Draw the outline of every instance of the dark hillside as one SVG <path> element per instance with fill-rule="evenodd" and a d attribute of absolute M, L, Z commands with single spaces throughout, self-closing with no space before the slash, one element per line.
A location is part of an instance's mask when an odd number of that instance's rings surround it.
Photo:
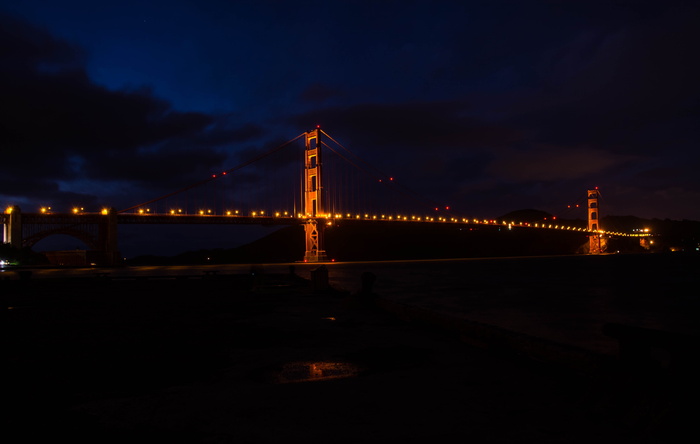
<path fill-rule="evenodd" d="M 325 246 L 329 259 L 344 261 L 367 260 L 391 260 L 447 258 L 555 255 L 585 253 L 588 239 L 585 232 L 550 230 L 515 226 L 511 229 L 504 225 L 465 225 L 449 223 L 440 224 L 428 223 L 347 220 L 338 222 L 324 230 Z M 194 251 L 171 257 L 142 257 L 131 260 L 130 264 L 183 264 L 293 262 L 304 259 L 304 234 L 302 225 L 283 228 L 265 237 L 238 248 Z M 647 220 L 629 216 L 608 216 L 600 222 L 605 229 L 631 233 L 635 230 L 649 228 L 654 235 L 651 251 L 695 251 L 700 241 L 700 222 Z M 608 252 L 643 252 L 638 238 L 621 237 L 609 239 Z M 518 216 L 526 218 L 523 222 L 541 222 L 549 214 L 535 210 L 520 210 L 498 219 L 518 221 Z M 556 219 L 555 224 L 585 227 L 586 221 Z"/>
<path fill-rule="evenodd" d="M 578 233 L 551 231 L 543 231 L 527 228 L 514 228 L 510 230 L 504 226 L 468 226 L 452 224 L 428 224 L 404 222 L 361 222 L 347 221 L 326 231 L 326 249 L 330 258 L 341 260 L 381 260 L 503 256 L 569 254 L 576 253 L 586 241 L 585 235 Z"/>

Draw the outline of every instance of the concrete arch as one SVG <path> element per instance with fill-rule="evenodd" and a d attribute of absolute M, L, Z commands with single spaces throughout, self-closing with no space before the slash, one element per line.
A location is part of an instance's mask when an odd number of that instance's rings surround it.
<path fill-rule="evenodd" d="M 87 245 L 90 250 L 100 250 L 98 238 L 97 239 L 89 233 L 85 231 L 72 228 L 58 228 L 60 229 L 49 230 L 36 233 L 33 235 L 22 240 L 22 247 L 32 247 L 40 241 L 48 237 L 55 235 L 67 235 L 77 239 Z"/>

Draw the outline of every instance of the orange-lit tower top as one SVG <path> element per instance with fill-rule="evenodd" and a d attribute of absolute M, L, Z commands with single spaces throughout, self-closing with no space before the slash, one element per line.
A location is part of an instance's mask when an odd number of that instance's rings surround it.
<path fill-rule="evenodd" d="M 304 198 L 304 213 L 306 217 L 315 217 L 323 214 L 322 195 L 323 189 L 321 179 L 321 150 L 320 129 L 318 129 L 305 133 L 305 137 Z"/>
<path fill-rule="evenodd" d="M 597 188 L 592 190 L 588 190 L 588 227 L 589 232 L 596 232 L 600 230 L 599 223 L 599 200 L 600 194 Z"/>

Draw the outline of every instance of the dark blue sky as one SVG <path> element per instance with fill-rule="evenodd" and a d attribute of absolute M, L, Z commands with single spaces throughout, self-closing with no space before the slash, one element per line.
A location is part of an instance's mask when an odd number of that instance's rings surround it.
<path fill-rule="evenodd" d="M 525 207 L 557 213 L 596 185 L 602 190 L 606 214 L 700 220 L 700 65 L 700 7 L 696 1 L 323 1 L 46 1 L 26 0 L 2 3 L 0 10 L 1 120 L 0 204 L 18 204 L 27 212 L 48 204 L 56 208 L 113 206 L 119 208 L 150 199 L 241 163 L 247 156 L 321 125 L 328 133 L 369 162 L 404 179 L 404 183 L 471 216 L 494 217 Z"/>

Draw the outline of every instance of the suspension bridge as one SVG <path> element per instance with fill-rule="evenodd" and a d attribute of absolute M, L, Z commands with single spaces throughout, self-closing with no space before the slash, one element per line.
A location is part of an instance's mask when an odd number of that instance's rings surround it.
<path fill-rule="evenodd" d="M 604 252 L 607 236 L 640 236 L 636 233 L 607 232 L 599 224 L 599 191 L 595 189 L 587 192 L 588 226 L 564 226 L 552 221 L 538 223 L 471 218 L 452 214 L 449 207 L 435 203 L 402 186 L 391 176 L 383 173 L 351 152 L 324 131 L 317 127 L 273 148 L 258 154 L 231 169 L 210 175 L 204 180 L 121 210 L 103 208 L 93 212 L 78 206 L 67 212 L 56 212 L 46 205 L 37 212 L 23 212 L 17 205 L 9 206 L 0 216 L 3 227 L 3 241 L 17 248 L 31 247 L 46 237 L 59 234 L 71 236 L 80 240 L 91 250 L 99 253 L 101 265 L 114 265 L 120 261 L 117 226 L 125 224 L 177 224 L 200 225 L 223 224 L 302 225 L 305 233 L 305 250 L 299 259 L 308 262 L 324 262 L 327 258 L 324 243 L 324 229 L 342 220 L 380 221 L 390 223 L 398 221 L 420 223 L 449 223 L 471 225 L 491 225 L 585 232 L 589 239 L 589 251 L 594 254 Z M 287 148 L 296 144 L 302 148 L 301 156 Z M 424 210 L 418 213 L 410 210 L 417 207 Z"/>

